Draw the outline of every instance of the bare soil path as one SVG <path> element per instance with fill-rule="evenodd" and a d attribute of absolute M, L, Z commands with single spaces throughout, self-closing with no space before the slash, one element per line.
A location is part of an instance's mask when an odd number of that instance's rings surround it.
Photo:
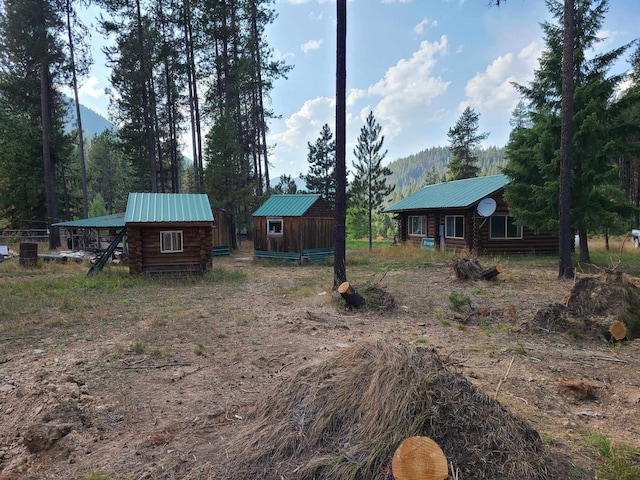
<path fill-rule="evenodd" d="M 394 297 L 398 307 L 394 312 L 346 310 L 338 294 L 331 290 L 333 265 L 275 266 L 246 260 L 241 254 L 215 260 L 221 281 L 165 280 L 105 292 L 98 285 L 54 308 L 33 306 L 39 328 L 29 331 L 27 337 L 3 329 L 0 350 L 0 479 L 81 479 L 101 473 L 106 479 L 223 479 L 220 467 L 229 453 L 227 441 L 260 397 L 277 394 L 279 382 L 298 368 L 327 358 L 330 354 L 367 338 L 432 347 L 448 365 L 490 396 L 495 396 L 512 412 L 527 419 L 543 438 L 570 453 L 577 467 L 593 478 L 594 456 L 584 448 L 584 436 L 596 432 L 640 448 L 640 341 L 614 346 L 584 330 L 558 331 L 532 323 L 536 313 L 556 303 L 566 303 L 575 282 L 557 280 L 554 268 L 533 266 L 524 271 L 504 263 L 502 273 L 492 281 L 458 281 L 444 262 L 428 260 L 411 268 L 392 269 L 377 274 L 370 264 L 348 266 L 349 277 L 356 289 L 375 283 Z M 232 282 L 230 272 L 241 272 L 245 278 Z M 64 272 L 73 281 L 85 272 Z M 0 276 L 0 284 L 17 281 Z"/>

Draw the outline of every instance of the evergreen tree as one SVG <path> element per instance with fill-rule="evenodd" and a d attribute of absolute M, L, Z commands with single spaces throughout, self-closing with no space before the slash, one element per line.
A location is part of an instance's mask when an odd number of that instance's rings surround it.
<path fill-rule="evenodd" d="M 478 158 L 474 151 L 480 144 L 480 142 L 488 137 L 489 133 L 477 133 L 479 127 L 478 123 L 479 119 L 479 115 L 471 108 L 467 107 L 453 127 L 449 129 L 448 134 L 452 156 L 448 166 L 447 175 L 447 180 L 456 180 L 477 177 L 480 169 L 477 165 Z"/>
<path fill-rule="evenodd" d="M 0 197 L 15 197 L 24 194 L 25 204 L 7 207 L 11 210 L 2 214 L 17 224 L 28 228 L 45 227 L 50 229 L 49 247 L 53 249 L 59 246 L 58 228 L 51 225 L 59 220 L 59 199 L 69 199 L 67 195 L 59 195 L 58 184 L 66 187 L 64 176 L 70 153 L 69 136 L 64 133 L 63 122 L 65 107 L 59 87 L 66 82 L 66 59 L 61 39 L 64 35 L 64 24 L 61 18 L 63 5 L 45 0 L 8 0 L 1 4 L 0 27 L 0 95 L 2 101 L 2 116 L 8 136 L 1 139 L 8 152 L 17 151 L 17 156 L 1 155 L 4 164 L 0 168 L 12 172 L 21 170 L 28 173 L 32 180 L 22 186 L 14 185 L 15 176 L 0 184 Z M 21 132 L 15 131 L 13 124 L 21 126 Z M 22 142 L 12 146 L 13 141 Z M 67 210 L 72 207 L 67 202 Z"/>
<path fill-rule="evenodd" d="M 126 208 L 131 182 L 133 178 L 132 169 L 127 162 L 117 141 L 116 135 L 111 130 L 106 130 L 92 140 L 88 153 L 87 161 L 88 167 L 88 192 L 89 198 L 96 199 L 99 195 L 102 200 L 106 213 L 110 214 L 124 212 Z"/>
<path fill-rule="evenodd" d="M 289 175 L 284 175 L 284 174 L 279 177 L 279 183 L 272 189 L 274 194 L 293 194 L 297 193 L 297 185 L 294 179 Z"/>
<path fill-rule="evenodd" d="M 309 172 L 305 175 L 301 174 L 299 177 L 305 181 L 306 188 L 309 193 L 321 194 L 333 209 L 335 206 L 335 177 L 334 173 L 335 163 L 335 143 L 333 139 L 333 135 L 328 124 L 324 124 L 319 136 L 314 144 L 308 143 L 308 155 L 307 160 L 309 164 Z"/>
<path fill-rule="evenodd" d="M 580 234 L 580 261 L 589 262 L 587 233 L 610 224 L 608 212 L 627 210 L 617 200 L 619 196 L 611 195 L 608 186 L 620 187 L 612 155 L 616 137 L 620 138 L 613 121 L 614 93 L 624 77 L 617 75 L 607 76 L 612 65 L 630 45 L 623 46 L 588 59 L 584 56 L 598 41 L 597 35 L 602 25 L 607 6 L 606 0 L 581 0 L 576 2 L 575 71 L 575 87 L 573 99 L 573 159 L 571 163 L 571 177 L 570 228 Z M 503 170 L 512 180 L 505 190 L 505 197 L 513 215 L 519 223 L 536 229 L 560 232 L 561 204 L 561 123 L 563 28 L 562 23 L 563 9 L 560 2 L 549 0 L 548 4 L 558 23 L 543 25 L 547 45 L 532 83 L 527 87 L 518 87 L 530 104 L 530 125 L 520 124 L 513 130 L 507 149 L 508 164 Z M 568 276 L 572 271 L 561 262 L 560 276 Z"/>
<path fill-rule="evenodd" d="M 352 197 L 357 205 L 364 207 L 368 217 L 369 249 L 372 250 L 372 214 L 374 210 L 379 211 L 384 201 L 395 189 L 394 185 L 389 186 L 386 182 L 387 176 L 391 174 L 391 170 L 387 167 L 383 167 L 381 163 L 386 155 L 387 151 L 381 152 L 385 137 L 380 135 L 381 127 L 376 121 L 371 110 L 361 131 L 354 152 L 358 162 L 352 162 L 355 169 L 355 176 L 351 188 Z"/>

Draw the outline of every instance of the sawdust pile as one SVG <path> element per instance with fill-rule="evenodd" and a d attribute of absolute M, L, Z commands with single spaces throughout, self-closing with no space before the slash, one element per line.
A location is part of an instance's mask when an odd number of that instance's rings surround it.
<path fill-rule="evenodd" d="M 556 303 L 538 311 L 529 326 L 552 332 L 564 331 L 599 338 L 606 337 L 610 325 L 616 320 L 624 323 L 627 329 L 627 337 L 631 339 L 640 338 L 640 288 L 632 282 L 631 278 L 622 273 L 608 271 L 598 275 L 583 276 L 577 280 L 565 305 Z"/>
<path fill-rule="evenodd" d="M 391 479 L 391 462 L 394 451 L 406 437 L 417 435 L 428 436 L 437 442 L 453 466 L 459 470 L 461 480 L 480 479 L 573 479 L 570 464 L 543 444 L 538 433 L 524 421 L 515 417 L 496 401 L 482 393 L 463 377 L 449 371 L 433 350 L 377 341 L 358 344 L 340 351 L 322 363 L 302 368 L 259 403 L 231 443 L 225 478 L 232 480 L 264 479 L 269 480 L 294 479 Z"/>

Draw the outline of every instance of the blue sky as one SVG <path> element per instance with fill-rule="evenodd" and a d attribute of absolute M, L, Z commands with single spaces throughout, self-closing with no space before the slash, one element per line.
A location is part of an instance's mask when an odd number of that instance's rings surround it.
<path fill-rule="evenodd" d="M 356 139 L 370 109 L 383 129 L 388 162 L 434 146 L 449 146 L 447 133 L 468 105 L 479 114 L 479 131 L 490 133 L 484 145 L 504 146 L 510 131 L 509 120 L 519 97 L 510 82 L 526 84 L 531 80 L 543 45 L 541 22 L 551 19 L 543 0 L 508 0 L 498 8 L 489 6 L 490 0 L 350 0 L 347 6 L 347 166 L 351 166 Z M 325 122 L 335 131 L 336 0 L 276 0 L 275 7 L 278 17 L 267 30 L 268 40 L 275 56 L 294 66 L 288 77 L 277 81 L 271 94 L 271 107 L 280 118 L 271 122 L 268 140 L 270 147 L 270 177 L 275 180 L 281 174 L 297 176 L 308 171 L 307 142 L 315 142 Z M 640 33 L 640 2 L 636 0 L 611 0 L 608 13 L 600 36 L 604 39 L 599 48 L 608 50 L 634 40 Z M 108 102 L 103 89 L 110 87 L 104 61 L 98 52 L 93 52 L 96 63 L 81 91 L 81 103 L 106 116 Z M 626 61 L 615 67 L 620 71 L 628 69 Z M 94 44 L 101 40 L 95 32 Z"/>

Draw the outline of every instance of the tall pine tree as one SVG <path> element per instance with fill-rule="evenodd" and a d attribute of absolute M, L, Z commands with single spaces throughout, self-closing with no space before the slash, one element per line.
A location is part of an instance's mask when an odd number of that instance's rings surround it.
<path fill-rule="evenodd" d="M 615 127 L 612 113 L 614 94 L 624 76 L 608 74 L 612 65 L 630 46 L 625 45 L 587 59 L 586 53 L 594 50 L 607 8 L 607 0 L 578 0 L 576 4 L 574 70 L 573 122 L 571 175 L 570 226 L 580 237 L 580 261 L 589 262 L 587 234 L 604 228 L 612 223 L 608 213 L 614 211 L 622 212 L 627 211 L 607 186 L 620 187 L 615 166 L 614 145 L 620 134 Z M 512 214 L 519 223 L 536 229 L 560 232 L 561 149 L 561 104 L 563 84 L 562 71 L 563 37 L 563 4 L 556 0 L 548 0 L 547 3 L 557 22 L 543 24 L 547 46 L 532 83 L 527 87 L 519 86 L 519 90 L 529 103 L 530 125 L 517 126 L 512 133 L 507 149 L 508 164 L 503 171 L 513 180 L 505 189 L 505 198 L 509 203 Z"/>
<path fill-rule="evenodd" d="M 474 150 L 479 147 L 481 142 L 488 137 L 489 133 L 478 133 L 479 125 L 479 115 L 470 107 L 466 107 L 461 116 L 453 127 L 449 129 L 448 134 L 452 156 L 448 166 L 447 175 L 447 180 L 456 180 L 477 177 L 480 170 L 477 164 L 478 158 Z"/>
<path fill-rule="evenodd" d="M 382 151 L 384 136 L 380 135 L 381 127 L 376 121 L 371 110 L 361 131 L 354 152 L 358 161 L 353 163 L 355 176 L 351 186 L 351 195 L 356 207 L 364 208 L 368 216 L 369 249 L 372 250 L 372 215 L 374 211 L 379 211 L 386 197 L 394 191 L 395 185 L 387 185 L 387 176 L 391 175 L 391 170 L 381 164 L 386 155 L 387 151 Z"/>
<path fill-rule="evenodd" d="M 309 164 L 309 169 L 306 175 L 301 174 L 300 178 L 304 180 L 307 192 L 321 194 L 334 209 L 335 205 L 335 177 L 334 173 L 335 165 L 335 143 L 329 124 L 324 124 L 319 136 L 314 144 L 308 142 L 308 153 L 307 160 Z"/>

